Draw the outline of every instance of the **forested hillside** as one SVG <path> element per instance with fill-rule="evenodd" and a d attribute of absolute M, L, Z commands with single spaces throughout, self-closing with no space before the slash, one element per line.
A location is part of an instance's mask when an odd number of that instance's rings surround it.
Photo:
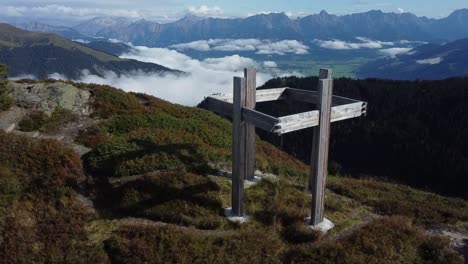
<path fill-rule="evenodd" d="M 368 112 L 367 117 L 334 123 L 332 127 L 330 152 L 331 170 L 358 176 L 377 176 L 450 195 L 468 198 L 466 188 L 468 184 L 468 117 L 468 78 L 457 78 L 440 81 L 395 81 L 374 79 L 360 80 L 341 78 L 334 81 L 334 94 L 362 100 L 368 102 Z M 283 149 L 307 162 L 310 160 L 312 128 L 283 136 Z M 287 86 L 315 90 L 318 82 L 316 78 L 298 78 L 293 77 L 272 79 L 261 88 L 283 87 Z M 265 112 L 278 111 L 295 112 L 310 110 L 313 106 L 284 104 L 277 110 L 269 103 L 262 104 L 256 107 Z M 281 139 L 258 131 L 262 137 L 279 146 Z"/>

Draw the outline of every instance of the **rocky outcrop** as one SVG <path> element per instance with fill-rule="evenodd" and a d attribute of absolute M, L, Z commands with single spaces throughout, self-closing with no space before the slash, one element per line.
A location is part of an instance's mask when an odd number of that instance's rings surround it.
<path fill-rule="evenodd" d="M 30 111 L 41 111 L 50 116 L 53 111 L 58 107 L 68 110 L 76 114 L 87 116 L 91 114 L 92 110 L 90 106 L 90 101 L 91 95 L 89 91 L 76 88 L 75 86 L 61 82 L 49 83 L 39 83 L 33 84 L 10 82 L 11 94 L 13 98 L 15 98 L 16 105 L 21 108 L 27 109 Z"/>
<path fill-rule="evenodd" d="M 16 126 L 23 118 L 23 117 L 27 115 L 27 111 L 25 109 L 17 107 L 14 106 L 7 111 L 0 112 L 0 130 L 2 130 L 8 133 L 12 132 L 16 127 Z"/>
<path fill-rule="evenodd" d="M 15 105 L 7 111 L 0 112 L 0 129 L 6 132 L 29 137 L 43 139 L 48 139 L 60 141 L 68 145 L 81 156 L 90 151 L 91 149 L 77 144 L 74 142 L 80 130 L 92 125 L 95 121 L 89 116 L 92 112 L 92 97 L 90 92 L 62 82 L 46 83 L 32 83 L 34 84 L 11 82 L 8 84 L 11 91 L 10 95 L 15 101 Z M 44 134 L 39 131 L 24 132 L 19 130 L 18 125 L 26 116 L 35 111 L 40 111 L 50 116 L 57 107 L 70 111 L 76 115 L 76 119 L 67 123 L 63 123 L 59 130 L 51 134 Z"/>

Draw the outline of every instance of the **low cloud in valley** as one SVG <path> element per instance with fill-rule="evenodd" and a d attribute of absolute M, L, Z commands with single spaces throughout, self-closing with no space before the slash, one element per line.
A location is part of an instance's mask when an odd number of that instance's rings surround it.
<path fill-rule="evenodd" d="M 411 54 L 411 51 L 414 49 L 412 48 L 390 48 L 386 49 L 382 49 L 378 51 L 392 58 L 396 57 L 398 55 L 407 54 Z"/>
<path fill-rule="evenodd" d="M 392 46 L 396 44 L 393 42 L 387 42 L 375 40 L 372 40 L 368 38 L 361 37 L 357 37 L 355 42 L 350 42 L 336 39 L 332 40 L 323 40 L 315 39 L 313 42 L 317 45 L 323 48 L 329 49 L 342 50 L 350 50 L 366 48 L 371 49 L 380 49 L 386 46 Z"/>
<path fill-rule="evenodd" d="M 88 70 L 83 70 L 81 78 L 73 81 L 110 85 L 128 91 L 146 93 L 176 103 L 193 106 L 199 103 L 206 96 L 216 93 L 232 93 L 233 76 L 243 76 L 243 69 L 247 67 L 254 67 L 258 70 L 257 79 L 257 85 L 261 85 L 275 76 L 300 75 L 298 72 L 285 72 L 278 69 L 277 64 L 273 61 L 258 62 L 252 59 L 236 55 L 217 58 L 209 58 L 202 60 L 198 60 L 174 50 L 163 48 L 151 48 L 140 46 L 136 46 L 132 51 L 121 56 L 123 58 L 133 59 L 146 62 L 156 63 L 167 67 L 185 72 L 186 73 L 147 73 L 140 71 L 136 71 L 118 75 L 113 72 L 106 72 L 101 76 L 90 74 Z M 59 74 L 53 74 L 48 77 L 56 79 L 67 79 Z"/>
<path fill-rule="evenodd" d="M 433 65 L 438 64 L 443 61 L 443 58 L 441 57 L 434 57 L 436 58 L 431 58 L 419 60 L 416 61 L 416 63 L 420 64 L 424 64 Z"/>
<path fill-rule="evenodd" d="M 369 49 L 373 49 L 378 50 L 378 52 L 394 59 L 397 55 L 407 54 L 411 55 L 413 51 L 414 46 L 418 46 L 423 44 L 427 44 L 427 42 L 419 41 L 402 40 L 394 41 L 381 41 L 363 37 L 355 37 L 356 41 L 345 41 L 336 39 L 330 40 L 322 40 L 316 39 L 311 42 L 322 48 L 336 50 L 350 50 Z"/>
<path fill-rule="evenodd" d="M 211 39 L 207 40 L 201 40 L 192 42 L 173 45 L 170 47 L 181 51 L 185 50 L 212 51 L 238 52 L 242 51 L 247 52 L 247 51 L 254 52 L 258 54 L 267 55 L 303 54 L 308 54 L 309 47 L 296 40 L 285 40 L 277 41 L 254 39 Z"/>

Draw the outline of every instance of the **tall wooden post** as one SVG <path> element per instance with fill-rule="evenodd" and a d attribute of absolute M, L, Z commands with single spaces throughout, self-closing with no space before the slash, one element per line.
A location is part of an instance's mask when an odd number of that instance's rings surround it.
<path fill-rule="evenodd" d="M 318 91 L 318 102 L 317 102 L 320 113 L 319 118 L 319 126 L 314 128 L 313 146 L 312 147 L 311 164 L 310 187 L 312 194 L 312 202 L 311 225 L 316 225 L 324 221 L 324 210 L 325 186 L 327 175 L 329 145 L 330 125 L 332 101 L 333 81 L 331 77 L 331 70 L 325 69 L 320 69 Z"/>
<path fill-rule="evenodd" d="M 250 123 L 246 123 L 245 126 L 245 149 L 246 153 L 245 158 L 245 168 L 246 170 L 245 175 L 245 179 L 250 180 L 254 180 L 255 164 L 255 142 L 256 138 L 255 129 L 255 124 Z M 244 69 L 244 77 L 246 81 L 246 97 L 245 108 L 254 110 L 256 103 L 256 69 Z"/>
<path fill-rule="evenodd" d="M 233 130 L 232 137 L 233 135 L 232 146 L 232 185 L 231 192 L 232 214 L 236 216 L 243 216 L 244 209 L 243 208 L 243 193 L 244 189 L 245 167 L 245 122 L 242 121 L 242 109 L 245 105 L 245 101 L 246 95 L 245 91 L 246 85 L 245 78 L 235 77 L 234 76 L 233 110 Z"/>
<path fill-rule="evenodd" d="M 234 77 L 233 112 L 233 124 L 232 173 L 232 214 L 238 216 L 243 216 L 243 205 L 244 179 L 253 179 L 255 167 L 255 125 L 242 121 L 242 108 L 254 109 L 256 102 L 256 69 L 245 69 L 244 74 L 245 78 Z"/>

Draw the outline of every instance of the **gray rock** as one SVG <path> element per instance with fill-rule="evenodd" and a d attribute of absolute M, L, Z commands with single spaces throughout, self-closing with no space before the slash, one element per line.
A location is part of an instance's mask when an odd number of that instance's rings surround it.
<path fill-rule="evenodd" d="M 16 127 L 16 126 L 20 121 L 27 113 L 27 111 L 21 108 L 15 107 L 15 106 L 6 111 L 0 112 L 0 130 L 2 130 L 8 133 L 12 132 Z"/>
<path fill-rule="evenodd" d="M 57 106 L 71 111 L 74 113 L 87 116 L 91 114 L 92 110 L 90 106 L 90 99 L 91 95 L 89 91 L 76 88 L 75 86 L 61 82 L 57 82 L 48 84 L 47 83 L 27 84 L 12 82 L 10 82 L 9 85 L 11 89 L 11 94 L 15 99 L 16 104 L 20 107 L 34 111 L 41 111 L 50 116 Z"/>

